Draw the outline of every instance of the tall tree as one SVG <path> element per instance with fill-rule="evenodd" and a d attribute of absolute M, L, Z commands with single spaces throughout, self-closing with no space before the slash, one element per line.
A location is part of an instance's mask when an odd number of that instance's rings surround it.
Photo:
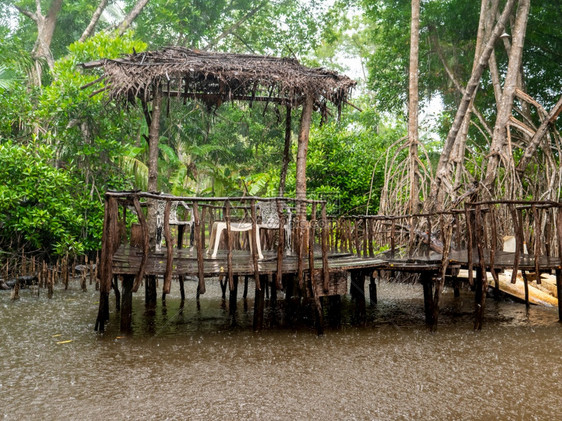
<path fill-rule="evenodd" d="M 55 30 L 57 17 L 63 4 L 63 0 L 52 0 L 46 15 L 43 15 L 42 8 L 40 0 L 36 0 L 35 5 L 35 10 L 31 11 L 16 4 L 14 6 L 24 15 L 31 19 L 37 25 L 37 35 L 32 54 L 35 60 L 35 71 L 33 75 L 33 81 L 35 85 L 40 86 L 42 73 L 42 61 L 44 60 L 52 71 L 54 64 L 54 59 L 50 48 L 53 36 Z"/>
<path fill-rule="evenodd" d="M 411 5 L 410 47 L 409 84 L 408 121 L 409 151 L 410 202 L 409 213 L 417 213 L 419 208 L 419 185 L 420 181 L 418 165 L 418 145 L 419 141 L 418 130 L 418 115 L 419 109 L 418 86 L 419 39 L 419 32 L 420 4 L 419 0 L 412 0 Z"/>
<path fill-rule="evenodd" d="M 499 164 L 503 157 L 507 167 L 514 171 L 514 165 L 512 151 L 511 147 L 507 147 L 508 129 L 508 125 L 509 119 L 512 114 L 513 103 L 515 95 L 515 91 L 518 86 L 518 81 L 521 76 L 520 72 L 521 68 L 524 42 L 530 6 L 530 0 L 519 0 L 519 4 L 512 35 L 513 42 L 510 49 L 508 66 L 503 89 L 501 100 L 498 106 L 498 114 L 496 119 L 486 174 L 484 182 L 484 187 L 490 191 L 493 190 Z"/>

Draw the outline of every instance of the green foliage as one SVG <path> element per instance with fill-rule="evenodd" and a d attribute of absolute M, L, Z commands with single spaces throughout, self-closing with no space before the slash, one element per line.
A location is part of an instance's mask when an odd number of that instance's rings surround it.
<path fill-rule="evenodd" d="M 101 215 L 103 211 L 99 202 L 92 202 L 85 196 L 83 183 L 71 175 L 70 171 L 54 166 L 54 153 L 48 146 L 34 143 L 28 146 L 15 145 L 11 142 L 4 142 L 0 147 L 0 243 L 3 248 L 25 248 L 29 251 L 40 251 L 57 255 L 70 254 L 80 254 L 97 248 L 101 240 Z"/>
<path fill-rule="evenodd" d="M 382 124 L 379 117 L 371 109 L 367 109 L 361 114 L 353 112 L 344 113 L 341 123 L 333 122 L 322 127 L 313 129 L 310 136 L 307 165 L 307 195 L 328 200 L 330 214 L 356 214 L 375 213 L 378 209 L 381 188 L 384 180 L 384 158 L 388 147 L 398 136 L 397 129 Z"/>

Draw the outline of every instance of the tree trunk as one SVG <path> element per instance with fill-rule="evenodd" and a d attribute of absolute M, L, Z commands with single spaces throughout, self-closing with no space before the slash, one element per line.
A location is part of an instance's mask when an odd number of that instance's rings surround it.
<path fill-rule="evenodd" d="M 88 25 L 79 39 L 79 42 L 84 42 L 87 38 L 91 36 L 94 31 L 96 25 L 100 18 L 108 3 L 108 0 L 101 0 L 96 10 L 92 16 L 90 23 Z"/>
<path fill-rule="evenodd" d="M 139 0 L 134 6 L 129 13 L 119 25 L 117 28 L 118 37 L 119 36 L 123 35 L 130 26 L 134 20 L 142 11 L 144 7 L 145 7 L 149 0 Z"/>
<path fill-rule="evenodd" d="M 467 111 L 475 91 L 479 84 L 480 79 L 485 68 L 486 68 L 495 43 L 504 29 L 508 18 L 515 3 L 515 0 L 508 0 L 502 13 L 484 48 L 478 60 L 478 64 L 472 73 L 466 88 L 452 125 L 445 142 L 436 171 L 436 175 L 432 184 L 430 196 L 431 200 L 427 201 L 429 210 L 433 209 L 436 205 L 442 203 L 442 183 L 447 179 L 448 173 L 448 166 L 452 150 L 465 114 Z"/>
<path fill-rule="evenodd" d="M 50 70 L 54 68 L 54 60 L 50 48 L 54 31 L 56 26 L 56 19 L 62 7 L 63 0 L 53 0 L 45 17 L 42 13 L 41 2 L 36 0 L 36 12 L 30 12 L 17 6 L 18 11 L 33 20 L 37 26 L 37 38 L 32 52 L 32 56 L 35 60 L 35 73 L 33 76 L 33 83 L 37 86 L 41 86 L 41 79 L 42 67 L 41 60 L 45 60 Z"/>
<path fill-rule="evenodd" d="M 409 168 L 410 190 L 410 199 L 409 214 L 417 213 L 419 209 L 419 186 L 418 149 L 419 138 L 418 137 L 418 113 L 419 107 L 418 84 L 419 39 L 419 26 L 420 4 L 419 0 L 412 0 L 411 5 L 411 25 L 410 48 L 409 77 L 408 133 L 409 137 Z"/>
<path fill-rule="evenodd" d="M 501 158 L 501 154 L 505 153 L 512 157 L 512 150 L 505 151 L 507 139 L 506 138 L 508 127 L 509 118 L 512 114 L 512 110 L 515 91 L 518 85 L 518 77 L 521 64 L 526 28 L 530 6 L 530 0 L 520 0 L 512 36 L 513 41 L 511 46 L 508 65 L 501 102 L 500 102 L 493 136 L 484 184 L 485 188 L 492 192 L 494 188 L 494 182 L 497 176 L 497 172 Z"/>
<path fill-rule="evenodd" d="M 465 115 L 459 132 L 455 141 L 456 145 L 452 159 L 454 163 L 456 172 L 454 177 L 453 192 L 455 195 L 462 183 L 462 174 L 464 167 L 464 158 L 466 146 L 466 142 L 468 135 L 476 90 L 471 99 L 468 109 Z M 498 0 L 494 0 L 488 9 L 489 0 L 482 0 L 481 5 L 475 52 L 473 63 L 472 72 L 476 69 L 486 35 L 486 29 L 491 30 L 491 21 L 490 16 L 495 16 L 498 4 Z M 486 23 L 490 23 L 487 29 Z"/>

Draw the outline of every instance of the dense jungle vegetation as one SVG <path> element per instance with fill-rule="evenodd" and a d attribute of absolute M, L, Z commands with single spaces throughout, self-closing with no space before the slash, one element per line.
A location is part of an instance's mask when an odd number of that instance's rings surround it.
<path fill-rule="evenodd" d="M 108 189 L 144 189 L 147 182 L 147 127 L 140 107 L 122 107 L 81 87 L 97 78 L 81 68 L 80 63 L 174 45 L 197 49 L 296 57 L 306 66 L 324 66 L 350 75 L 360 82 L 350 105 L 337 120 L 337 109 L 327 123 L 315 116 L 308 153 L 307 171 L 309 195 L 329 199 L 332 214 L 416 212 L 427 206 L 443 208 L 456 205 L 476 189 L 482 197 L 559 199 L 562 179 L 560 123 L 557 118 L 562 106 L 562 10 L 558 0 L 481 0 L 348 0 L 323 1 L 285 0 L 183 1 L 141 0 L 0 0 L 0 249 L 4 253 L 36 252 L 48 255 L 82 254 L 99 249 L 103 212 L 103 193 Z M 185 105 L 172 103 L 162 122 L 159 157 L 159 190 L 179 195 L 277 195 L 283 154 L 285 113 L 270 105 L 226 104 L 209 112 L 203 104 L 194 101 Z M 294 158 L 287 178 L 287 195 L 294 191 Z M 298 133 L 298 119 L 295 115 L 293 133 Z M 433 119 L 417 118 L 433 112 Z"/>

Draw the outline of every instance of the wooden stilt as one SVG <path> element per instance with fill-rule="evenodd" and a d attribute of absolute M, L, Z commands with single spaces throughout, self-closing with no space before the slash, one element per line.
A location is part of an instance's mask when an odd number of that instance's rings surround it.
<path fill-rule="evenodd" d="M 295 320 L 296 306 L 294 297 L 296 288 L 295 284 L 296 282 L 295 275 L 291 274 L 287 274 L 282 277 L 283 281 L 285 294 L 285 308 L 286 318 L 289 326 L 293 326 Z"/>
<path fill-rule="evenodd" d="M 378 299 L 377 294 L 377 289 L 376 280 L 373 272 L 371 272 L 370 276 L 369 293 L 370 305 L 372 306 L 376 304 L 377 304 Z"/>
<path fill-rule="evenodd" d="M 485 301 L 485 297 L 484 284 L 485 286 L 484 278 L 484 274 L 479 266 L 476 270 L 475 289 L 475 315 L 474 330 L 480 330 L 482 329 L 484 310 Z"/>
<path fill-rule="evenodd" d="M 123 278 L 121 313 L 120 330 L 123 332 L 130 332 L 132 327 L 132 294 L 134 279 L 135 279 L 133 275 L 124 275 Z"/>
<path fill-rule="evenodd" d="M 145 306 L 148 308 L 155 308 L 157 300 L 156 280 L 156 276 L 150 275 L 145 277 Z"/>
<path fill-rule="evenodd" d="M 117 275 L 113 277 L 112 285 L 115 295 L 116 307 L 116 311 L 120 312 L 121 306 L 121 296 L 118 285 L 119 280 Z"/>
<path fill-rule="evenodd" d="M 183 242 L 184 230 L 185 226 L 183 225 L 178 225 L 177 228 L 178 239 L 177 240 L 177 248 L 180 252 L 183 247 Z M 179 274 L 178 279 L 180 290 L 182 304 L 185 300 L 184 275 L 180 275 Z"/>
<path fill-rule="evenodd" d="M 364 289 L 365 277 L 364 273 L 360 270 L 351 270 L 351 282 L 350 291 L 352 300 L 354 303 L 354 318 L 355 323 L 362 325 L 366 323 L 366 312 L 365 293 Z"/>
<path fill-rule="evenodd" d="M 453 285 L 454 297 L 459 299 L 460 295 L 459 281 L 457 276 L 454 276 L 453 279 Z"/>
<path fill-rule="evenodd" d="M 243 297 L 245 299 L 247 298 L 248 288 L 249 277 L 247 274 L 244 278 L 244 282 Z"/>
<path fill-rule="evenodd" d="M 238 275 L 233 275 L 233 277 L 232 286 L 230 290 L 229 301 L 229 311 L 230 315 L 234 317 L 236 315 L 237 309 L 237 302 L 238 280 Z"/>
<path fill-rule="evenodd" d="M 524 287 L 525 303 L 527 309 L 529 309 L 530 305 L 529 298 L 529 293 L 528 278 L 526 272 L 527 271 L 521 270 L 524 283 Z M 538 275 L 539 278 L 540 276 L 540 274 L 536 274 Z"/>
<path fill-rule="evenodd" d="M 434 316 L 435 312 L 434 305 L 434 293 L 433 295 L 434 280 L 431 272 L 425 271 L 421 273 L 420 283 L 422 283 L 424 295 L 424 304 L 425 320 L 427 325 L 432 329 L 435 324 Z"/>
<path fill-rule="evenodd" d="M 328 304 L 327 308 L 328 316 L 328 323 L 331 328 L 338 328 L 341 326 L 342 306 L 342 299 L 340 295 L 335 295 L 331 296 L 328 296 Z"/>
<path fill-rule="evenodd" d="M 264 312 L 264 288 L 258 289 L 256 286 L 255 293 L 254 308 L 253 323 L 253 327 L 254 331 L 258 331 L 263 328 Z M 267 275 L 259 275 L 262 279 L 262 284 L 265 284 L 267 281 Z"/>
<path fill-rule="evenodd" d="M 226 300 L 226 293 L 227 281 L 225 278 L 224 274 L 221 273 L 219 276 L 219 283 L 221 288 L 222 294 L 222 300 Z"/>
<path fill-rule="evenodd" d="M 98 314 L 95 325 L 95 331 L 99 331 L 100 333 L 104 333 L 105 323 L 108 319 L 109 313 L 109 293 L 104 292 L 100 292 L 100 296 Z"/>

